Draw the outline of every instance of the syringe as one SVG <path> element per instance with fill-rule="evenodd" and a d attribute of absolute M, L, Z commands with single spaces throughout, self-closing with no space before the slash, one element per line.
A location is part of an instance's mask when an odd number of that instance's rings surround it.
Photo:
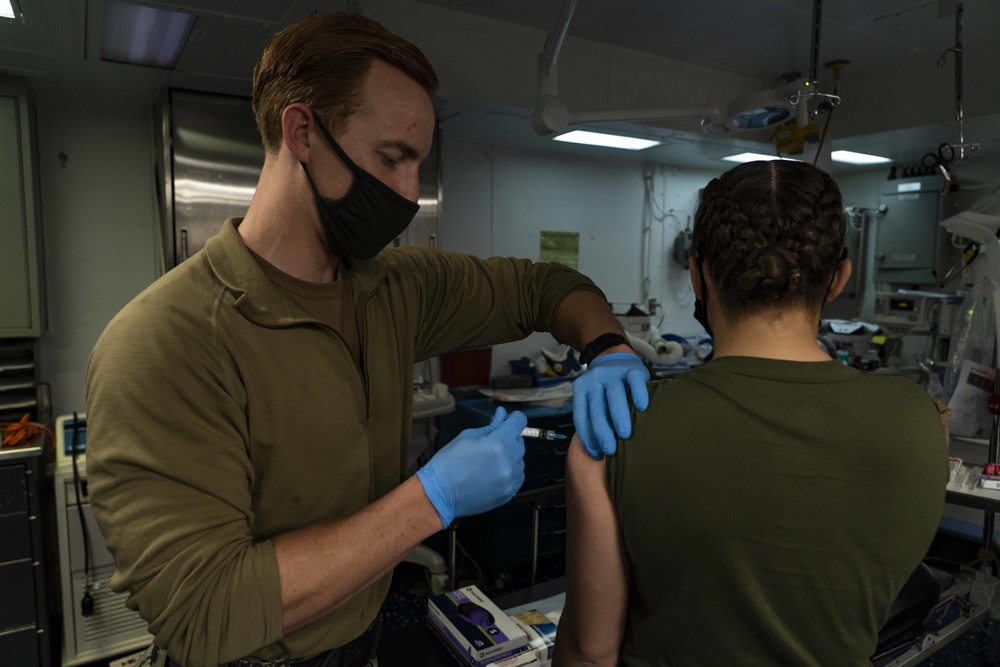
<path fill-rule="evenodd" d="M 568 437 L 552 430 L 529 427 L 523 429 L 520 435 L 524 437 L 551 440 L 558 440 L 565 439 Z"/>

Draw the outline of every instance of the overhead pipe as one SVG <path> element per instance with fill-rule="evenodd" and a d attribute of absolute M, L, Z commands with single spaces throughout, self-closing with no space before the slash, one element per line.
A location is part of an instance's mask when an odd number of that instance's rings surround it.
<path fill-rule="evenodd" d="M 603 111 L 569 111 L 565 105 L 558 100 L 557 60 L 578 0 L 564 0 L 556 23 L 547 36 L 545 44 L 538 58 L 538 94 L 532 114 L 532 126 L 539 135 L 552 136 L 562 132 L 569 125 L 588 123 L 627 122 L 643 122 L 669 120 L 702 119 L 703 125 L 716 123 L 722 116 L 722 110 L 715 106 L 688 106 L 654 109 Z M 710 130 L 705 131 L 719 131 L 717 127 Z"/>

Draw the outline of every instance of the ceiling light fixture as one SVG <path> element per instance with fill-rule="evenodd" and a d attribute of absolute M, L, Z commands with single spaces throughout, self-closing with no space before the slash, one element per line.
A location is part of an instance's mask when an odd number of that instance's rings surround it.
<path fill-rule="evenodd" d="M 788 160 L 789 161 L 801 161 L 791 158 L 770 154 L 763 154 L 748 152 L 732 155 L 721 158 L 722 160 L 731 162 L 742 163 L 757 161 Z"/>
<path fill-rule="evenodd" d="M 17 10 L 17 4 L 16 0 L 0 0 L 0 17 L 11 19 L 17 18 L 19 13 Z"/>
<path fill-rule="evenodd" d="M 705 132 L 713 134 L 725 133 L 731 130 L 754 130 L 780 125 L 792 116 L 794 107 L 787 97 L 772 91 L 764 91 L 740 98 L 723 110 L 716 106 L 688 106 L 633 110 L 593 111 L 571 111 L 557 98 L 557 58 L 567 31 L 577 0 L 564 0 L 556 24 L 548 34 L 538 61 L 538 94 L 532 116 L 532 125 L 538 135 L 550 137 L 561 133 L 569 125 L 595 123 L 661 121 L 692 119 L 699 120 Z"/>
<path fill-rule="evenodd" d="M 659 141 L 627 136 L 580 130 L 574 130 L 554 137 L 553 140 L 564 142 L 630 150 L 642 150 L 663 143 Z"/>
<path fill-rule="evenodd" d="M 844 150 L 838 150 L 831 153 L 831 159 L 836 162 L 859 165 L 865 165 L 884 164 L 894 162 L 889 158 L 867 154 Z"/>
<path fill-rule="evenodd" d="M 104 11 L 100 60 L 168 69 L 175 67 L 196 19 L 194 14 L 139 5 L 121 0 L 106 0 Z"/>

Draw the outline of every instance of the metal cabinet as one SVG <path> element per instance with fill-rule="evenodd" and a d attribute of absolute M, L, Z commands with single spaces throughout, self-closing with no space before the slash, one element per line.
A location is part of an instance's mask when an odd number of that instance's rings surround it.
<path fill-rule="evenodd" d="M 171 88 L 164 91 L 155 111 L 158 127 L 155 137 L 156 145 L 157 193 L 160 206 L 165 268 L 172 268 L 200 250 L 208 239 L 217 233 L 227 218 L 244 216 L 252 199 L 265 157 L 249 98 Z M 435 135 L 429 156 L 419 167 L 419 210 L 413 222 L 392 244 L 432 247 L 437 245 L 439 210 L 439 171 L 438 142 Z"/>
<path fill-rule="evenodd" d="M 21 79 L 0 75 L 0 240 L 0 304 L 0 337 L 38 337 L 42 330 L 42 294 L 39 267 L 39 241 L 38 194 L 36 183 L 29 94 L 26 83 Z"/>
<path fill-rule="evenodd" d="M 162 159 L 157 163 L 158 197 L 160 202 L 165 266 L 169 269 L 200 250 L 208 239 L 217 233 L 227 218 L 244 216 L 254 193 L 265 156 L 255 124 L 249 98 L 167 88 L 158 104 L 157 113 L 160 127 L 156 137 L 158 154 Z"/>
<path fill-rule="evenodd" d="M 936 177 L 920 177 L 922 178 L 887 181 L 882 188 L 880 200 L 884 213 L 878 218 L 875 254 L 875 283 L 918 285 L 936 284 L 935 272 L 942 275 L 954 253 L 947 240 L 946 234 L 940 226 L 945 198 L 941 191 L 941 179 Z"/>
<path fill-rule="evenodd" d="M 46 423 L 50 417 L 48 385 L 38 382 L 37 356 L 38 338 L 5 338 L 0 340 L 0 421 L 15 422 L 28 413 L 30 421 Z"/>
<path fill-rule="evenodd" d="M 0 667 L 48 667 L 51 663 L 50 637 L 48 627 L 40 494 L 42 449 L 37 446 L 0 451 L 0 537 L 0 589 L 3 593 L 3 602 L 0 606 Z"/>

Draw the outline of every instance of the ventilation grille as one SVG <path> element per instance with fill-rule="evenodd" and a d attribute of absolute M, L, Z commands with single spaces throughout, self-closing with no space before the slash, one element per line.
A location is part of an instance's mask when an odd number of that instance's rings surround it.
<path fill-rule="evenodd" d="M 112 569 L 105 569 L 94 573 L 90 580 L 96 584 L 91 591 L 94 602 L 94 614 L 85 617 L 79 614 L 79 604 L 86 581 L 83 573 L 75 573 L 73 581 L 77 648 L 79 653 L 87 652 L 104 647 L 114 652 L 150 643 L 151 638 L 147 633 L 147 625 L 137 613 L 127 608 L 125 604 L 127 593 L 115 593 L 110 589 L 109 580 Z"/>

